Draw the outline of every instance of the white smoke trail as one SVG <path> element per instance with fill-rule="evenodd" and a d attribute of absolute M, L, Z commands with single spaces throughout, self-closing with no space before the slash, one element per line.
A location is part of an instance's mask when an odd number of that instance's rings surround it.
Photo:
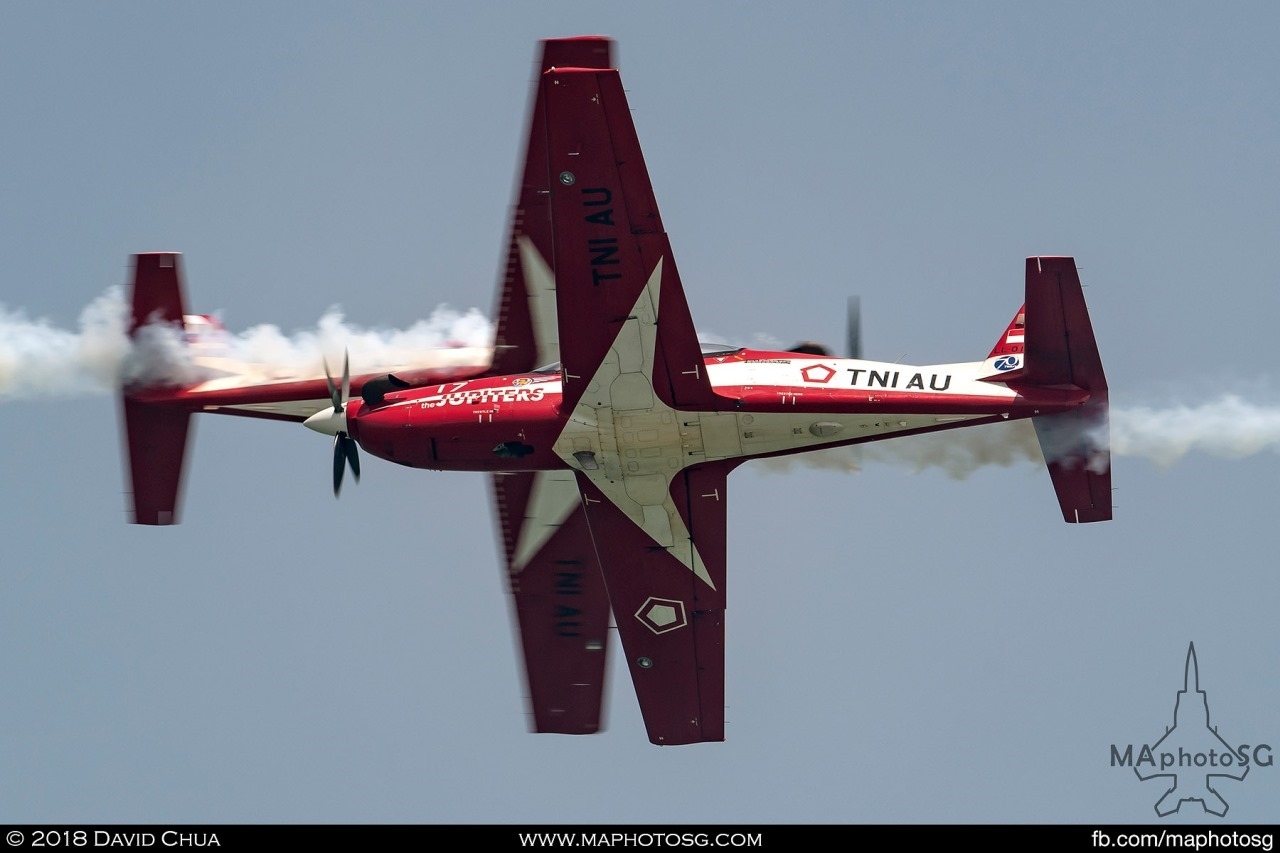
<path fill-rule="evenodd" d="M 125 327 L 126 309 L 122 288 L 112 288 L 92 302 L 79 316 L 79 333 L 53 327 L 47 320 L 30 320 L 20 310 L 12 311 L 0 304 L 0 401 L 46 397 L 75 396 L 108 390 L 117 384 L 122 362 L 130 349 Z"/>
<path fill-rule="evenodd" d="M 344 349 L 352 352 L 353 372 L 372 372 L 420 362 L 425 352 L 446 347 L 481 347 L 490 345 L 493 327 L 479 311 L 460 312 L 444 307 L 436 308 L 429 317 L 403 330 L 365 329 L 347 323 L 339 309 L 330 309 L 313 328 L 286 334 L 274 325 L 260 325 L 234 335 L 213 328 L 198 335 L 191 347 L 177 328 L 158 324 L 142 328 L 133 342 L 127 336 L 128 308 L 123 288 L 111 288 L 81 312 L 78 331 L 58 328 L 47 320 L 28 318 L 24 312 L 0 306 L 0 402 L 24 399 L 70 397 L 115 391 L 123 381 L 196 381 L 210 377 L 210 366 L 223 362 L 254 366 L 273 379 L 319 377 L 322 355 L 338 371 Z"/>
<path fill-rule="evenodd" d="M 1111 411 L 1111 445 L 1113 454 L 1144 457 L 1162 468 L 1170 466 L 1192 451 L 1220 457 L 1234 459 L 1250 456 L 1266 450 L 1280 451 L 1280 407 L 1256 405 L 1234 394 L 1225 394 L 1218 399 L 1195 406 L 1178 405 L 1164 408 L 1138 407 Z"/>
<path fill-rule="evenodd" d="M 358 360 L 363 373 L 371 365 L 413 364 L 424 351 L 449 347 L 482 347 L 491 345 L 493 330 L 488 320 L 476 309 L 461 313 L 446 307 L 437 307 L 427 319 L 421 320 L 406 329 L 365 329 L 349 325 L 339 309 L 330 309 L 319 321 L 315 329 L 295 331 L 287 336 L 275 325 L 259 325 L 235 336 L 229 343 L 232 357 L 250 363 L 269 365 L 275 370 L 314 374 L 318 356 L 322 354 L 333 363 L 346 349 Z"/>

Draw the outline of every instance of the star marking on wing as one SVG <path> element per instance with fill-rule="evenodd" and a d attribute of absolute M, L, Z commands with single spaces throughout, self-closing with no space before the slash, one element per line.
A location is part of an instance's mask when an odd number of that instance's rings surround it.
<path fill-rule="evenodd" d="M 663 262 L 660 258 L 605 358 L 597 368 L 555 445 L 556 453 L 571 467 L 582 474 L 631 520 L 711 588 L 716 587 L 670 493 L 672 479 L 689 463 L 680 443 L 680 422 L 700 418 L 699 412 L 679 412 L 662 402 L 653 391 L 652 385 Z M 586 468 L 577 454 L 586 453 L 597 467 Z M 624 459 L 627 449 L 645 451 Z"/>
<path fill-rule="evenodd" d="M 537 354 L 536 365 L 542 366 L 559 360 L 556 288 L 554 273 L 530 238 L 521 236 L 517 240 L 528 300 Z"/>
<path fill-rule="evenodd" d="M 519 574 L 580 505 L 580 494 L 573 471 L 556 470 L 534 472 L 533 484 L 511 561 L 511 573 Z"/>

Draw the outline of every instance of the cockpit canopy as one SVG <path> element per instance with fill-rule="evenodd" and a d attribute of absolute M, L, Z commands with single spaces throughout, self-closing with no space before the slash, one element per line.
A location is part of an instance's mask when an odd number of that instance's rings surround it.
<path fill-rule="evenodd" d="M 744 349 L 743 347 L 726 344 L 709 342 L 700 342 L 701 354 L 705 357 L 712 357 L 732 355 Z"/>

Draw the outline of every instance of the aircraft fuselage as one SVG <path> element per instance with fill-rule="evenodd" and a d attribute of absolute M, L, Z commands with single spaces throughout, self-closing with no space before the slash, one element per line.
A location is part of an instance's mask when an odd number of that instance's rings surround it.
<path fill-rule="evenodd" d="M 401 465 L 434 470 L 519 471 L 617 466 L 627 474 L 676 470 L 703 461 L 782 455 L 921 432 L 1056 413 L 1081 405 L 1089 395 L 1079 389 L 1018 388 L 994 378 L 988 362 L 916 366 L 775 352 L 742 350 L 706 358 L 704 364 L 720 405 L 706 412 L 675 409 L 659 402 L 633 409 L 593 406 L 590 385 L 572 411 L 563 409 L 564 378 L 558 371 L 450 382 L 389 394 L 379 406 L 352 401 L 347 414 L 348 431 L 367 452 Z"/>

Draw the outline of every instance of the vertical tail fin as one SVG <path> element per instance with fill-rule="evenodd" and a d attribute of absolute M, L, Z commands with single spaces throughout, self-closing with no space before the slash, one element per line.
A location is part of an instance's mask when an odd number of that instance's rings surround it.
<path fill-rule="evenodd" d="M 1090 394 L 1085 404 L 1069 412 L 1036 417 L 1033 422 L 1065 520 L 1072 524 L 1112 519 L 1110 459 L 1108 425 L 1108 387 L 1074 259 L 1070 257 L 1031 257 L 1026 260 L 1025 361 L 1015 382 L 1042 387 L 1079 388 Z"/>
<path fill-rule="evenodd" d="M 152 525 L 167 525 L 177 523 L 191 412 L 186 409 L 146 400 L 142 389 L 124 388 L 121 393 L 125 445 L 132 496 L 133 523 Z M 180 269 L 180 255 L 176 253 L 148 253 L 134 256 L 130 337 L 146 324 L 157 322 L 181 323 L 185 312 Z"/>

